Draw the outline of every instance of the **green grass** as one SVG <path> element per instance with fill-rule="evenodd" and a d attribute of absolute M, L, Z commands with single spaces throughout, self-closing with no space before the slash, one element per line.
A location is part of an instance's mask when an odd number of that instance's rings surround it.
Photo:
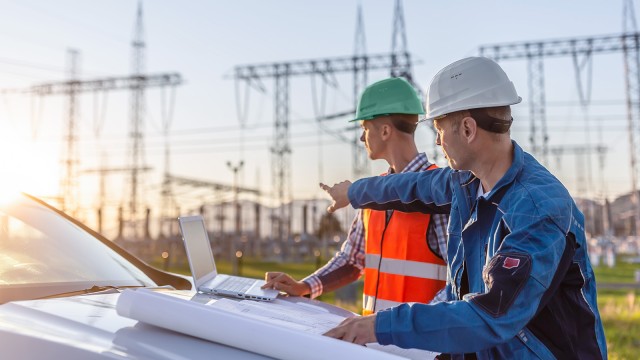
<path fill-rule="evenodd" d="M 609 354 L 609 358 L 613 360 L 618 359 L 637 359 L 640 352 L 640 290 L 608 290 L 604 289 L 598 291 L 598 305 L 601 315 L 603 321 Z"/>
<path fill-rule="evenodd" d="M 619 257 L 615 267 L 611 268 L 603 266 L 594 267 L 597 283 L 635 283 L 635 271 L 640 269 L 640 264 L 632 264 L 625 262 L 626 257 L 623 256 Z"/>
<path fill-rule="evenodd" d="M 615 267 L 599 266 L 594 268 L 597 283 L 602 286 L 598 291 L 598 306 L 603 322 L 609 355 L 611 360 L 626 359 L 637 359 L 640 352 L 640 289 L 608 289 L 601 285 L 609 283 L 633 284 L 635 280 L 635 272 L 640 269 L 640 264 L 633 264 L 625 262 L 628 257 L 619 255 Z"/>
<path fill-rule="evenodd" d="M 610 289 L 599 289 L 598 294 L 598 305 L 603 321 L 609 354 L 609 358 L 613 360 L 624 359 L 637 359 L 640 352 L 640 290 Z M 296 279 L 301 279 L 316 270 L 317 264 L 313 262 L 301 263 L 288 263 L 266 262 L 253 259 L 244 259 L 241 269 L 241 275 L 256 278 L 263 278 L 266 271 L 281 271 L 287 273 Z M 622 257 L 613 269 L 602 266 L 595 268 L 597 283 L 633 283 L 635 279 L 635 271 L 640 269 L 640 264 L 631 264 L 624 262 Z M 334 293 L 324 294 L 318 299 L 329 303 L 334 304 L 359 314 L 361 307 L 362 282 L 358 282 L 356 301 L 347 303 L 338 301 Z M 233 267 L 227 262 L 221 261 L 216 263 L 221 273 L 231 273 Z M 190 274 L 187 264 L 186 266 L 169 268 L 169 271 L 185 274 Z M 157 261 L 151 264 L 161 268 L 161 262 Z"/>

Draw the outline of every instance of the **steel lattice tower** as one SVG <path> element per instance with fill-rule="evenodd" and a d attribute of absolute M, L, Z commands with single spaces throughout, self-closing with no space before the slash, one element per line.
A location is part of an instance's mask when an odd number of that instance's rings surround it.
<path fill-rule="evenodd" d="M 529 60 L 529 78 L 531 102 L 531 144 L 533 153 L 544 158 L 548 155 L 546 124 L 544 120 L 544 78 L 542 61 L 546 57 L 563 57 L 592 56 L 593 54 L 622 53 L 624 57 L 624 68 L 628 126 L 628 131 L 630 150 L 631 180 L 632 189 L 631 194 L 634 207 L 635 230 L 636 235 L 640 234 L 640 202 L 637 198 L 638 174 L 638 160 L 640 148 L 640 33 L 635 31 L 618 34 L 577 38 L 559 39 L 486 45 L 481 46 L 479 52 L 481 56 L 486 56 L 497 61 L 504 60 L 525 59 Z M 537 123 L 540 123 L 542 134 L 542 146 L 538 146 Z M 632 8 L 632 1 L 625 4 L 625 9 Z M 633 10 L 625 10 L 625 14 L 633 14 Z M 631 22 L 635 25 L 635 16 Z"/>
<path fill-rule="evenodd" d="M 78 173 L 77 169 L 79 161 L 78 159 L 77 138 L 77 125 L 78 115 L 77 104 L 78 65 L 79 51 L 72 49 L 68 49 L 67 56 L 68 80 L 70 85 L 67 94 L 68 103 L 67 124 L 64 144 L 65 148 L 63 155 L 64 174 L 61 180 L 61 209 L 75 216 L 75 210 L 77 207 L 77 179 Z"/>
<path fill-rule="evenodd" d="M 630 151 L 631 179 L 631 197 L 634 208 L 634 230 L 636 236 L 640 235 L 640 201 L 638 193 L 638 181 L 639 177 L 638 158 L 640 150 L 640 78 L 639 35 L 637 32 L 637 26 L 634 8 L 632 0 L 625 0 L 623 8 L 623 32 L 633 31 L 632 35 L 622 38 L 622 44 L 624 59 L 627 116 Z"/>
<path fill-rule="evenodd" d="M 267 78 L 274 78 L 274 104 L 275 110 L 273 146 L 271 148 L 274 196 L 278 200 L 280 208 L 280 217 L 278 221 L 277 240 L 280 246 L 288 238 L 290 229 L 290 204 L 292 191 L 291 184 L 291 150 L 289 140 L 289 78 L 299 76 L 320 76 L 325 82 L 330 77 L 338 73 L 353 73 L 355 103 L 366 83 L 367 72 L 373 70 L 389 70 L 392 76 L 404 76 L 419 90 L 413 81 L 411 55 L 406 49 L 406 37 L 404 33 L 404 24 L 401 1 L 397 0 L 395 8 L 394 23 L 394 38 L 399 36 L 402 40 L 402 49 L 386 54 L 367 54 L 342 57 L 247 65 L 236 66 L 234 70 L 234 79 L 238 82 L 245 82 L 247 86 L 251 86 L 262 92 L 266 91 L 261 80 Z M 358 140 L 353 142 L 354 148 L 354 173 L 358 174 L 362 172 L 366 161 L 362 161 L 358 154 L 362 147 Z M 356 44 L 356 51 L 360 50 L 361 45 Z M 396 41 L 394 41 L 392 47 L 396 47 Z"/>
<path fill-rule="evenodd" d="M 138 83 L 131 88 L 130 129 L 130 165 L 131 171 L 130 175 L 129 212 L 129 218 L 133 232 L 131 235 L 135 238 L 140 238 L 140 226 L 138 226 L 138 211 L 141 203 L 140 199 L 141 197 L 139 192 L 142 188 L 141 174 L 138 170 L 145 166 L 144 145 L 144 133 L 143 135 L 145 107 L 144 96 L 145 85 Z M 139 2 L 137 12 L 134 34 L 134 39 L 132 43 L 132 76 L 137 77 L 142 77 L 145 71 L 145 50 L 142 2 Z"/>
<path fill-rule="evenodd" d="M 359 5 L 357 13 L 354 53 L 353 84 L 353 89 L 354 109 L 357 109 L 360 94 L 368 83 L 368 68 L 367 64 L 368 60 L 366 56 L 366 39 L 361 5 Z M 363 177 L 368 173 L 369 165 L 367 153 L 360 140 L 361 132 L 356 130 L 354 133 L 352 148 L 353 158 L 353 177 L 358 178 Z"/>

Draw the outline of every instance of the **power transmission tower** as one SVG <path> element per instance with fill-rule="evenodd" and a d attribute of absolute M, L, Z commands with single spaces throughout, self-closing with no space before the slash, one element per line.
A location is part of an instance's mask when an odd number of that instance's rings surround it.
<path fill-rule="evenodd" d="M 393 22 L 392 39 L 391 49 L 392 59 L 390 74 L 393 77 L 404 77 L 411 83 L 415 85 L 412 72 L 412 61 L 411 56 L 408 51 L 406 34 L 404 18 L 402 4 L 402 0 L 396 0 L 395 2 Z"/>
<path fill-rule="evenodd" d="M 426 99 L 421 88 L 418 83 L 413 77 L 412 65 L 413 65 L 411 56 L 408 50 L 408 46 L 403 8 L 401 0 L 396 0 L 394 9 L 393 28 L 391 51 L 392 57 L 392 66 L 390 74 L 394 77 L 401 77 L 405 78 L 413 85 L 423 104 L 423 108 L 426 108 Z M 434 146 L 430 156 L 432 161 L 436 162 L 440 156 L 440 152 Z M 428 127 L 435 140 L 436 134 L 434 127 Z"/>
<path fill-rule="evenodd" d="M 140 238 L 140 226 L 138 226 L 138 210 L 141 204 L 139 196 L 139 192 L 142 188 L 142 183 L 139 172 L 139 168 L 145 166 L 144 145 L 144 133 L 143 135 L 145 106 L 144 91 L 145 87 L 138 84 L 131 89 L 130 116 L 130 156 L 129 163 L 131 170 L 130 177 L 129 212 L 129 218 L 133 227 L 133 238 Z M 140 77 L 145 71 L 145 50 L 142 3 L 140 0 L 138 6 L 134 34 L 134 39 L 132 43 L 132 77 Z"/>
<path fill-rule="evenodd" d="M 65 81 L 43 83 L 32 86 L 26 89 L 12 89 L 0 90 L 0 93 L 30 93 L 39 99 L 51 95 L 68 95 L 68 109 L 67 126 L 63 141 L 65 145 L 62 162 L 64 166 L 63 175 L 60 182 L 62 195 L 60 199 L 60 206 L 64 211 L 75 212 L 75 208 L 70 209 L 69 204 L 76 203 L 75 194 L 77 187 L 76 180 L 78 176 L 77 166 L 79 159 L 77 152 L 77 95 L 88 92 L 104 92 L 114 90 L 131 90 L 131 128 L 129 136 L 131 141 L 130 154 L 131 166 L 128 167 L 130 175 L 130 182 L 129 223 L 133 224 L 133 236 L 138 237 L 139 219 L 136 219 L 138 211 L 140 180 L 139 173 L 148 170 L 144 163 L 143 121 L 145 108 L 144 99 L 144 90 L 153 87 L 171 87 L 174 91 L 176 86 L 182 84 L 182 77 L 178 73 L 144 74 L 144 51 L 145 45 L 143 37 L 142 14 L 142 4 L 140 1 L 137 8 L 134 40 L 132 44 L 133 49 L 132 64 L 132 76 L 110 77 L 86 80 L 78 80 L 78 62 L 79 52 L 73 49 L 68 52 L 68 66 L 69 79 Z"/>
<path fill-rule="evenodd" d="M 237 250 L 240 239 L 241 233 L 241 207 L 239 201 L 239 172 L 242 168 L 245 162 L 241 161 L 234 166 L 229 160 L 227 163 L 228 168 L 233 172 L 234 178 L 233 186 L 234 188 L 234 200 L 235 222 L 235 233 L 232 239 L 230 249 L 231 253 L 232 265 L 232 271 L 234 275 L 238 275 L 239 271 L 238 266 L 238 260 L 242 255 L 238 256 Z"/>
<path fill-rule="evenodd" d="M 162 93 L 162 120 L 164 143 L 164 167 L 163 180 L 161 190 L 160 227 L 160 235 L 164 236 L 165 223 L 168 224 L 166 235 L 168 236 L 172 235 L 176 217 L 179 210 L 174 197 L 171 182 L 168 177 L 171 171 L 170 168 L 171 161 L 170 152 L 169 133 L 172 120 L 175 101 L 175 87 L 172 87 L 169 101 L 167 106 L 164 87 Z"/>
<path fill-rule="evenodd" d="M 625 78 L 627 115 L 630 150 L 631 174 L 632 181 L 631 198 L 634 209 L 635 236 L 640 236 L 640 201 L 638 191 L 639 170 L 638 160 L 640 149 L 640 64 L 639 39 L 634 7 L 633 0 L 625 0 L 623 8 L 623 32 L 631 31 L 635 36 L 625 40 L 623 44 Z"/>
<path fill-rule="evenodd" d="M 64 174 L 61 179 L 61 202 L 60 206 L 62 211 L 69 212 L 72 216 L 76 216 L 77 200 L 77 168 L 78 164 L 77 133 L 77 92 L 75 88 L 71 87 L 68 93 L 67 124 L 64 144 L 65 150 L 63 153 L 62 159 L 64 170 Z M 67 56 L 68 80 L 72 82 L 78 81 L 78 64 L 79 52 L 74 49 L 68 49 Z M 73 204 L 73 208 L 69 208 L 69 204 Z"/>
<path fill-rule="evenodd" d="M 357 100 L 368 71 L 377 70 L 389 70 L 391 76 L 402 76 L 414 84 L 412 73 L 412 56 L 406 49 L 406 37 L 404 33 L 404 22 L 402 12 L 401 0 L 396 0 L 396 13 L 394 17 L 394 26 L 399 30 L 394 30 L 394 38 L 400 37 L 405 48 L 386 54 L 375 54 L 291 61 L 265 64 L 239 65 L 234 68 L 234 77 L 236 84 L 241 81 L 261 92 L 266 92 L 262 80 L 269 78 L 274 79 L 274 105 L 275 109 L 274 130 L 274 143 L 271 148 L 274 194 L 278 201 L 280 206 L 279 224 L 276 239 L 280 248 L 286 250 L 282 245 L 289 235 L 290 231 L 290 209 L 284 205 L 291 201 L 291 150 L 289 142 L 289 79 L 293 77 L 308 76 L 319 76 L 326 81 L 339 73 L 351 73 L 354 77 L 354 96 Z M 356 176 L 361 175 L 361 162 L 356 154 L 354 158 L 354 172 Z M 396 40 L 392 40 L 392 47 L 396 47 Z M 361 49 L 358 44 L 355 49 Z"/>
<path fill-rule="evenodd" d="M 92 92 L 99 92 L 117 90 L 134 90 L 152 87 L 165 87 L 169 86 L 173 87 L 182 84 L 182 77 L 176 73 L 166 73 L 162 74 L 154 74 L 148 75 L 142 74 L 123 77 L 113 77 L 85 80 L 70 80 L 59 82 L 44 83 L 32 86 L 24 91 L 40 96 L 60 95 L 61 94 L 73 97 L 81 93 Z M 145 172 L 146 166 L 139 164 L 134 171 L 132 166 L 128 168 L 131 174 L 135 174 L 136 178 L 141 170 Z M 76 144 L 67 144 L 75 140 L 75 136 L 66 135 L 65 139 L 68 149 L 74 149 Z M 72 178 L 77 178 L 77 171 L 73 171 L 67 170 L 66 174 L 71 174 Z M 74 129 L 67 129 L 67 134 L 76 134 Z M 68 167 L 70 167 L 78 161 L 67 161 Z M 75 122 L 69 121 L 69 126 L 73 125 L 75 129 Z M 135 218 L 129 217 L 133 222 Z M 139 142 L 138 146 L 143 146 Z"/>
<path fill-rule="evenodd" d="M 635 213 L 636 235 L 640 235 L 640 203 L 637 199 L 638 175 L 638 160 L 640 149 L 640 71 L 640 59 L 639 55 L 640 45 L 640 33 L 635 31 L 614 35 L 607 35 L 587 37 L 543 40 L 537 41 L 484 45 L 479 48 L 480 55 L 492 58 L 497 61 L 505 60 L 528 59 L 530 71 L 529 76 L 531 109 L 531 148 L 534 155 L 542 157 L 545 164 L 548 153 L 548 137 L 544 115 L 544 80 L 543 67 L 540 63 L 547 57 L 564 57 L 591 56 L 595 54 L 623 53 L 625 64 L 624 72 L 626 87 L 628 127 L 630 150 L 632 197 L 634 201 Z M 541 126 L 541 136 L 536 135 L 538 126 Z M 537 141 L 543 141 L 540 146 Z M 532 66 L 533 61 L 538 65 Z"/>
<path fill-rule="evenodd" d="M 354 61 L 359 62 L 358 66 L 355 66 L 353 72 L 353 91 L 354 109 L 357 109 L 360 94 L 368 84 L 367 52 L 366 47 L 366 38 L 363 19 L 362 7 L 359 3 L 357 12 L 356 29 L 354 45 Z M 355 178 L 359 178 L 368 173 L 369 165 L 367 153 L 360 140 L 361 132 L 356 130 L 352 139 L 353 167 L 353 174 Z"/>

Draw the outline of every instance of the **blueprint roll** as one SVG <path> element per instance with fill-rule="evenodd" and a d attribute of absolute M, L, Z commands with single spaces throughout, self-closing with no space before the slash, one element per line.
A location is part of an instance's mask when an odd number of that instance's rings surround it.
<path fill-rule="evenodd" d="M 117 314 L 148 324 L 267 356 L 282 359 L 298 360 L 303 353 L 306 360 L 323 360 L 333 358 L 365 358 L 369 360 L 389 360 L 406 358 L 400 356 L 312 333 L 306 332 L 275 322 L 263 321 L 256 317 L 246 316 L 199 302 L 146 289 L 126 290 L 119 297 L 116 307 Z"/>

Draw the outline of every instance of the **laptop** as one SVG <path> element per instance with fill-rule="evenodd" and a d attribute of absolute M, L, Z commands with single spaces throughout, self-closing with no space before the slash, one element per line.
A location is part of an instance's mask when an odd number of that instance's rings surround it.
<path fill-rule="evenodd" d="M 199 292 L 245 299 L 266 301 L 270 301 L 276 298 L 280 291 L 272 289 L 261 289 L 260 287 L 265 284 L 264 280 L 253 279 L 243 277 L 226 275 L 217 273 L 216 267 L 208 235 L 205 226 L 203 216 L 186 216 L 178 218 L 180 229 L 183 239 L 190 267 L 196 288 Z"/>

